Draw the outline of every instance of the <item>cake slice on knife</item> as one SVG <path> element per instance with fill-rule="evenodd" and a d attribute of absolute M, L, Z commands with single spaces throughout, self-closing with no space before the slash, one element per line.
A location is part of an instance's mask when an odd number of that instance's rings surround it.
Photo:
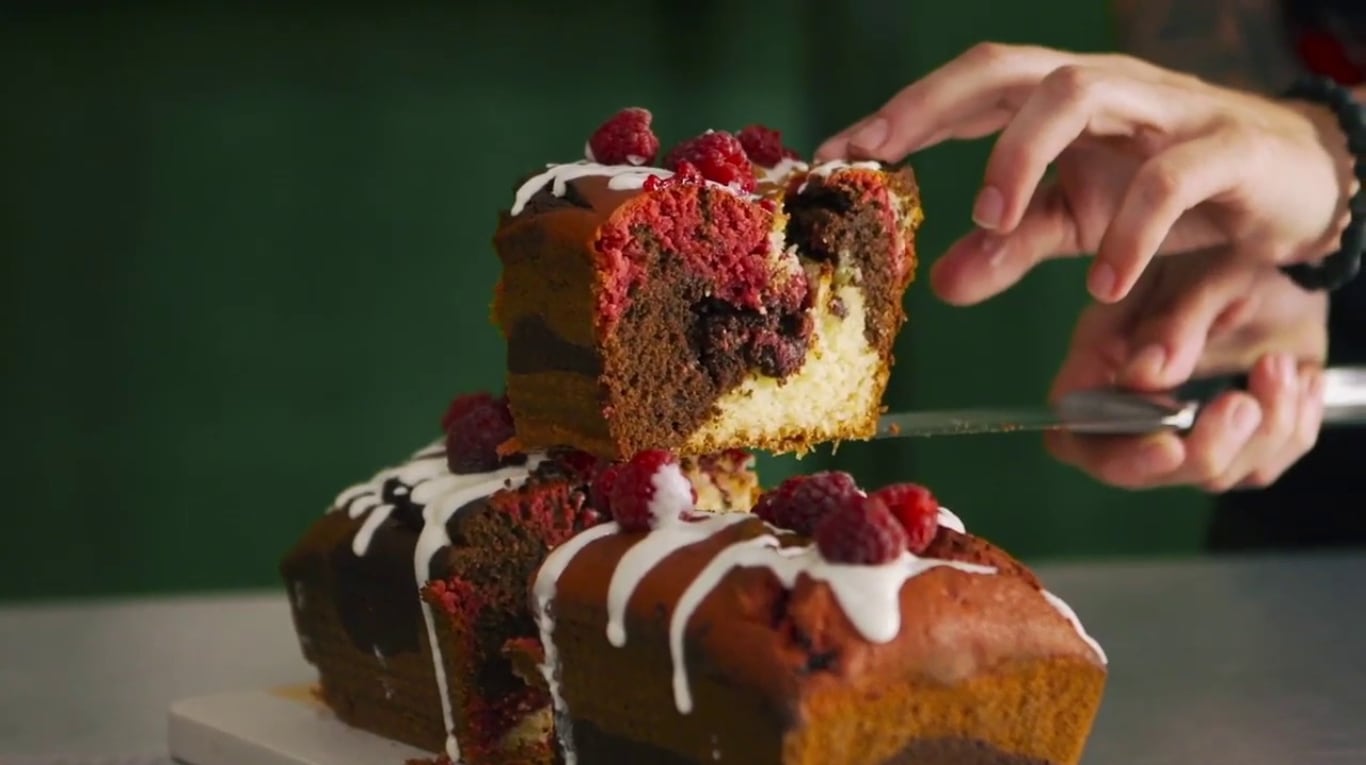
<path fill-rule="evenodd" d="M 922 218 L 918 189 L 910 170 L 887 170 L 875 163 L 806 165 L 783 147 L 777 133 L 756 126 L 732 133 L 709 131 L 677 145 L 653 167 L 660 148 L 647 111 L 627 108 L 592 134 L 585 160 L 553 165 L 523 181 L 493 240 L 504 267 L 493 312 L 507 339 L 507 391 L 523 448 L 570 445 L 605 458 L 623 458 L 654 447 L 689 455 L 739 448 L 803 452 L 820 443 L 874 436 L 897 333 L 905 321 L 901 299 L 915 272 L 915 232 Z"/>

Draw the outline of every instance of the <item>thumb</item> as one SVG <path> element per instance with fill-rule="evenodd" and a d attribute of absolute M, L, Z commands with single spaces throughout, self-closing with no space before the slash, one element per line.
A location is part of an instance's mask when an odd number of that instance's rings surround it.
<path fill-rule="evenodd" d="M 961 239 L 933 264 L 930 275 L 932 289 L 945 302 L 955 305 L 971 305 L 993 297 L 1019 282 L 1031 270 L 1045 259 L 1079 254 L 1075 223 L 1060 188 L 1051 184 L 1036 193 L 1018 226 L 1007 234 L 978 230 Z"/>

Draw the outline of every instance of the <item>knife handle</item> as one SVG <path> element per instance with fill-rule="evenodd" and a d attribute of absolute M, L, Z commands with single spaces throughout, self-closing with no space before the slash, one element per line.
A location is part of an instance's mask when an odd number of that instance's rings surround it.
<path fill-rule="evenodd" d="M 1247 391 L 1249 386 L 1249 376 L 1246 372 L 1206 376 L 1192 379 L 1178 386 L 1167 394 L 1173 400 L 1184 403 L 1194 403 L 1203 406 L 1210 403 L 1223 394 L 1232 391 Z"/>
<path fill-rule="evenodd" d="M 1366 424 L 1366 366 L 1333 366 L 1323 370 L 1324 380 L 1323 423 L 1327 425 Z M 1210 376 L 1194 379 L 1178 387 L 1168 395 L 1179 402 L 1195 404 L 1202 407 L 1224 393 L 1234 390 L 1246 391 L 1248 387 L 1248 375 L 1243 373 Z"/>

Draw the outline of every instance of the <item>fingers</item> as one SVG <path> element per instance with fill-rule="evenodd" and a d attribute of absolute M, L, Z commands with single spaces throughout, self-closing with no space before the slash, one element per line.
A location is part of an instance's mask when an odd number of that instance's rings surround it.
<path fill-rule="evenodd" d="M 998 109 L 1011 91 L 1028 88 L 1056 67 L 1080 59 L 1075 55 L 1043 48 L 985 43 L 976 46 L 896 94 L 875 113 L 826 141 L 816 152 L 817 160 L 856 157 L 895 162 L 922 146 L 932 137 L 950 131 L 954 125 L 974 119 L 978 115 Z"/>
<path fill-rule="evenodd" d="M 1293 359 L 1285 354 L 1272 354 L 1257 362 L 1250 376 L 1248 392 L 1228 392 L 1203 408 L 1193 428 L 1183 437 L 1168 433 L 1142 437 L 1089 437 L 1063 433 L 1050 433 L 1045 443 L 1055 457 L 1113 486 L 1134 489 L 1192 485 L 1217 493 L 1237 487 L 1258 487 L 1270 485 L 1314 446 L 1322 421 L 1322 374 L 1316 369 L 1299 370 Z"/>
<path fill-rule="evenodd" d="M 1278 475 L 1298 454 L 1291 455 L 1290 440 L 1296 429 L 1301 407 L 1300 380 L 1295 360 L 1287 354 L 1267 355 L 1255 365 L 1249 376 L 1249 392 L 1257 400 L 1261 410 L 1261 420 L 1257 428 L 1228 465 L 1215 476 L 1198 476 L 1205 479 L 1197 482 L 1210 492 L 1223 492 L 1241 484 L 1255 471 L 1259 471 L 1264 467 Z"/>
<path fill-rule="evenodd" d="M 1100 66 L 1071 64 L 1056 68 L 1040 80 L 998 139 L 986 166 L 984 183 L 973 210 L 974 220 L 984 228 L 1008 232 L 1018 224 L 1048 167 L 1084 134 L 1091 137 L 1130 136 L 1142 130 L 1172 133 L 1180 121 L 1186 100 L 1166 97 L 1169 91 L 1164 85 Z"/>
<path fill-rule="evenodd" d="M 1088 289 L 1097 300 L 1112 302 L 1123 298 L 1137 281 L 1179 219 L 1193 207 L 1234 189 L 1243 177 L 1246 169 L 1236 132 L 1216 131 L 1205 136 L 1177 144 L 1155 155 L 1142 165 L 1125 193 L 1118 209 L 1102 238 L 1088 278 Z"/>
<path fill-rule="evenodd" d="M 1208 344 L 1232 307 L 1240 305 L 1248 287 L 1247 273 L 1241 269 L 1223 268 L 1221 261 L 1208 259 L 1201 263 L 1205 272 L 1190 280 L 1180 280 L 1180 269 L 1170 269 L 1158 276 L 1174 283 L 1149 286 L 1147 293 L 1162 292 L 1161 302 L 1147 301 L 1143 315 L 1134 325 L 1130 336 L 1133 352 L 1117 378 L 1125 386 L 1140 390 L 1167 390 L 1195 376 L 1200 363 L 1209 361 Z M 1123 303 L 1136 299 L 1132 293 Z"/>
<path fill-rule="evenodd" d="M 1057 186 L 1042 191 L 1014 230 L 1006 235 L 978 230 L 958 241 L 931 266 L 931 286 L 941 299 L 953 305 L 972 305 L 1001 293 L 1018 282 L 1038 263 L 1050 257 L 1076 254 L 1076 230 L 1074 220 Z"/>
<path fill-rule="evenodd" d="M 1122 488 L 1139 489 L 1207 482 L 1221 475 L 1233 462 L 1261 419 L 1261 411 L 1256 399 L 1245 393 L 1229 393 L 1204 408 L 1191 431 L 1184 438 L 1173 433 L 1160 433 L 1138 437 L 1099 437 L 1065 433 L 1050 434 L 1046 441 L 1049 451 L 1060 461 L 1078 468 L 1105 483 Z"/>
<path fill-rule="evenodd" d="M 1123 368 L 1131 354 L 1129 337 L 1137 303 L 1123 303 L 1114 305 L 1100 304 L 1090 306 L 1082 312 L 1070 342 L 1069 349 L 1049 392 L 1049 401 L 1055 401 L 1066 393 L 1115 385 Z"/>
<path fill-rule="evenodd" d="M 1180 468 L 1185 458 L 1186 448 L 1181 438 L 1173 433 L 1161 433 L 1140 437 L 1107 437 L 1085 436 L 1063 432 L 1046 433 L 1045 444 L 1049 452 L 1059 461 L 1077 468 L 1104 483 L 1121 488 L 1139 489 L 1152 487 L 1165 476 Z"/>
<path fill-rule="evenodd" d="M 1294 382 L 1284 387 L 1293 387 L 1298 394 L 1292 401 L 1286 401 L 1287 396 L 1277 396 L 1278 405 L 1288 423 L 1284 423 L 1278 432 L 1267 437 L 1261 457 L 1247 460 L 1216 483 L 1205 488 L 1212 491 L 1224 491 L 1230 488 L 1259 488 L 1271 485 L 1316 444 L 1322 423 L 1323 411 L 1323 376 L 1321 370 L 1311 367 L 1300 372 L 1293 364 L 1281 374 L 1289 374 Z"/>
<path fill-rule="evenodd" d="M 1238 391 L 1225 394 L 1204 406 L 1195 423 L 1185 438 L 1186 455 L 1180 468 L 1164 476 L 1155 477 L 1150 485 L 1161 486 L 1191 485 L 1210 487 L 1232 469 L 1240 455 L 1250 446 L 1249 442 L 1267 416 L 1260 401 L 1250 393 Z"/>

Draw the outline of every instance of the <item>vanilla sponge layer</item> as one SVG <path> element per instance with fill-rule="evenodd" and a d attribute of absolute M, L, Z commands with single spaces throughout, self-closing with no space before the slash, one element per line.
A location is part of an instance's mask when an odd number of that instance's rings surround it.
<path fill-rule="evenodd" d="M 817 292 L 813 305 L 814 329 L 803 367 L 783 380 L 754 374 L 716 401 L 716 413 L 689 437 L 686 448 L 691 452 L 707 452 L 738 443 L 779 451 L 807 451 L 814 442 L 869 438 L 875 433 L 889 366 L 866 338 L 866 303 L 857 270 L 843 268 L 821 273 L 812 280 Z M 833 297 L 843 304 L 843 317 L 832 311 Z"/>

